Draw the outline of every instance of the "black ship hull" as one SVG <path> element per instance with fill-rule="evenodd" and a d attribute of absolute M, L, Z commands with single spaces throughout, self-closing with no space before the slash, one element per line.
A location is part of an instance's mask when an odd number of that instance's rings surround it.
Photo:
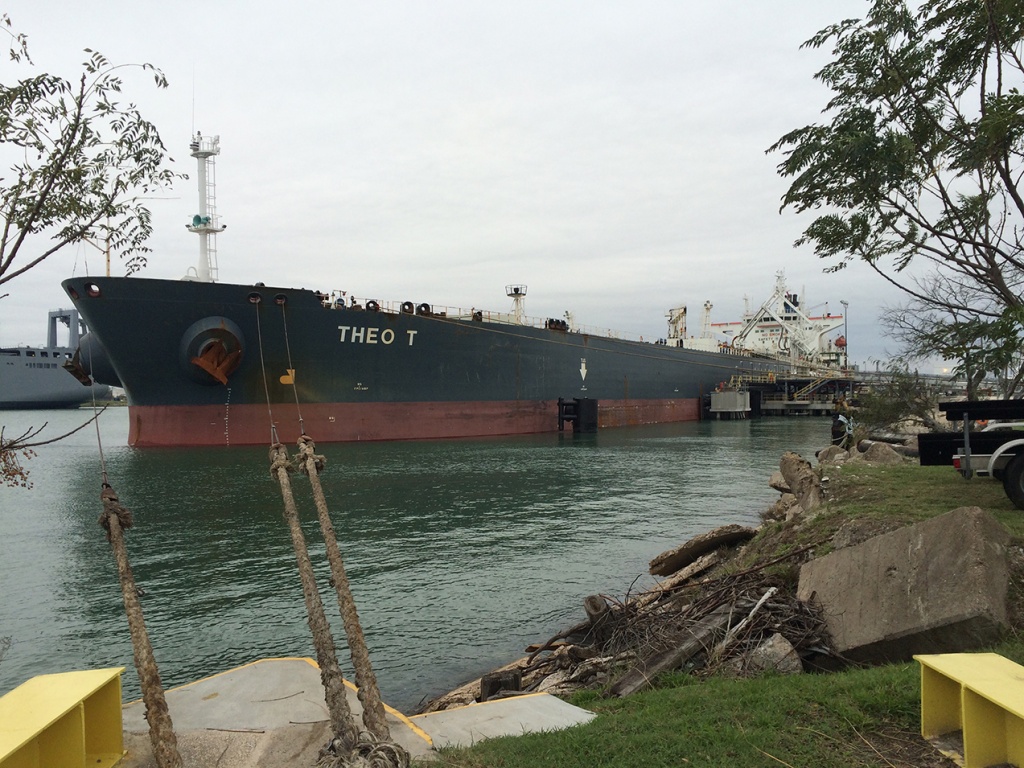
<path fill-rule="evenodd" d="M 540 328 L 479 312 L 458 315 L 423 304 L 405 303 L 391 311 L 372 302 L 356 307 L 333 303 L 314 291 L 187 281 L 86 277 L 62 283 L 103 349 L 81 350 L 96 372 L 109 365 L 106 381 L 124 387 L 130 407 L 131 445 L 235 445 L 293 441 L 303 431 L 319 441 L 395 440 L 537 433 L 559 429 L 559 399 L 596 401 L 596 422 L 601 427 L 698 420 L 702 396 L 737 374 L 762 375 L 779 371 L 779 362 L 724 351 L 710 352 L 574 332 L 555 320 Z"/>

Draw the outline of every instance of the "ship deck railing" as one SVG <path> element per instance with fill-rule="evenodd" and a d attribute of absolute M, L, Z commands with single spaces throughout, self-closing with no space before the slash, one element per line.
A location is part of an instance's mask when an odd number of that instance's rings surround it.
<path fill-rule="evenodd" d="M 561 319 L 520 316 L 510 312 L 499 312 L 474 308 L 468 309 L 446 305 L 430 304 L 430 316 L 438 318 L 547 329 L 554 323 L 565 323 Z M 403 307 L 412 304 L 414 313 L 418 313 L 421 304 L 409 302 L 389 301 L 351 296 L 336 291 L 329 297 L 324 298 L 324 307 L 343 309 L 364 309 L 371 303 L 377 306 L 376 311 L 393 314 L 403 314 Z M 566 324 L 565 331 L 599 337 L 660 345 L 667 345 L 664 338 L 652 340 L 643 336 L 597 326 Z M 789 358 L 733 347 L 727 344 L 723 344 L 715 351 L 719 354 L 748 358 L 756 358 L 773 363 L 789 363 Z M 675 340 L 670 340 L 669 346 L 686 347 Z"/>
<path fill-rule="evenodd" d="M 494 311 L 474 308 L 467 310 L 465 308 L 445 305 L 430 304 L 430 316 L 438 318 L 528 327 L 543 329 L 549 328 L 552 321 L 564 322 L 556 318 L 542 318 L 526 316 L 518 316 L 514 313 Z M 645 337 L 596 326 L 578 325 L 567 326 L 567 331 L 601 337 L 641 342 L 645 342 Z M 375 300 L 352 297 L 355 303 L 354 308 L 365 308 L 368 302 L 373 301 L 378 305 L 378 311 L 395 314 L 401 313 L 404 302 Z M 415 313 L 421 304 L 413 304 Z"/>

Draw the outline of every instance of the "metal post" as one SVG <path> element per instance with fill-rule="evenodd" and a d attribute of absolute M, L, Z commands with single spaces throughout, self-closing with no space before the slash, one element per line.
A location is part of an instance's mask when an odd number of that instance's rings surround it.
<path fill-rule="evenodd" d="M 839 301 L 844 308 L 844 339 L 845 343 L 844 350 L 844 367 L 849 375 L 850 366 L 849 363 L 849 347 L 848 324 L 848 309 L 849 303 L 845 300 Z M 853 393 L 852 388 L 852 376 L 848 384 L 849 392 L 849 396 L 852 400 Z"/>

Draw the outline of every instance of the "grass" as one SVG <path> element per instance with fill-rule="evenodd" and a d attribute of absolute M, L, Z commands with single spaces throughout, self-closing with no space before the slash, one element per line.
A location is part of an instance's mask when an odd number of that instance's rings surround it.
<path fill-rule="evenodd" d="M 715 678 L 703 680 L 679 672 L 661 678 L 658 688 L 623 699 L 604 699 L 598 691 L 583 691 L 570 701 L 599 715 L 592 723 L 563 731 L 489 740 L 468 749 L 443 750 L 439 764 L 451 768 L 558 768 L 694 766 L 715 767 L 894 768 L 954 766 L 919 737 L 919 666 L 909 663 L 831 673 L 738 680 Z M 1008 502 L 998 481 L 987 479 L 964 480 L 945 467 L 922 467 L 908 462 L 894 467 L 856 463 L 824 470 L 829 500 L 827 510 L 807 526 L 778 523 L 765 525 L 758 556 L 787 551 L 826 538 L 851 521 L 885 530 L 923 520 L 963 506 L 979 506 L 997 517 L 1018 541 L 1024 538 L 1024 513 Z M 992 650 L 1024 664 L 1024 640 L 1014 634 Z M 1021 584 L 1013 584 L 1010 591 L 1018 595 Z"/>

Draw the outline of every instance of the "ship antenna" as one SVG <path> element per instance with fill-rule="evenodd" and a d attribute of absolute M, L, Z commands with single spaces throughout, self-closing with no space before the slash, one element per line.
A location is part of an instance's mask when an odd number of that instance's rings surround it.
<path fill-rule="evenodd" d="M 216 210 L 216 196 L 215 157 L 220 153 L 219 144 L 219 136 L 204 137 L 197 130 L 190 145 L 191 156 L 197 159 L 198 173 L 198 191 L 199 213 L 193 216 L 191 224 L 186 225 L 188 230 L 200 236 L 200 255 L 194 279 L 203 282 L 216 282 L 218 275 L 216 252 L 216 235 L 224 230 Z"/>
<path fill-rule="evenodd" d="M 520 284 L 506 286 L 506 292 L 508 297 L 513 299 L 513 306 L 512 310 L 514 322 L 520 325 L 524 323 L 525 313 L 525 297 L 527 293 L 527 286 Z"/>

